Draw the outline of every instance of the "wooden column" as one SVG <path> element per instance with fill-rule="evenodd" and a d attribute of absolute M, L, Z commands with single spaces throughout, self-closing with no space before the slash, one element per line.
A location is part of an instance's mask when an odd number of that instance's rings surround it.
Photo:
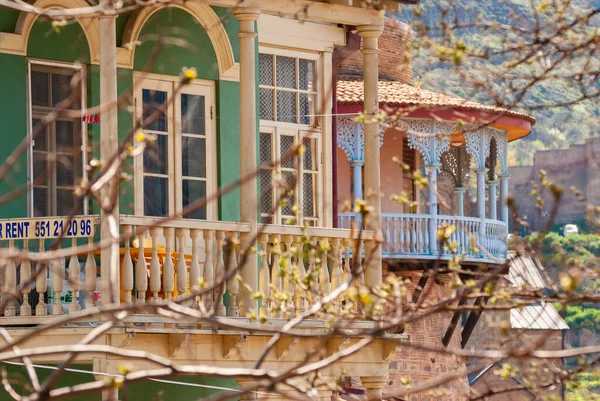
<path fill-rule="evenodd" d="M 489 218 L 493 220 L 497 220 L 497 191 L 498 181 L 494 180 L 492 181 L 488 181 L 488 186 L 489 194 L 488 192 L 489 202 L 489 212 L 490 216 Z"/>
<path fill-rule="evenodd" d="M 508 228 L 509 213 L 508 206 L 508 181 L 510 177 L 510 174 L 502 174 L 498 176 L 500 181 L 500 220 L 504 222 Z"/>
<path fill-rule="evenodd" d="M 373 231 L 379 238 L 381 235 L 380 160 L 380 147 L 379 124 L 376 117 L 379 112 L 378 97 L 378 38 L 383 30 L 383 26 L 376 25 L 358 26 L 357 30 L 363 41 L 362 51 L 364 59 L 364 112 L 365 116 L 364 129 L 364 160 L 365 170 L 364 174 L 365 190 L 365 197 L 373 210 L 371 218 L 366 221 L 366 229 Z M 369 254 L 369 260 L 365 270 L 365 282 L 367 286 L 375 286 L 382 283 L 382 249 L 379 243 L 375 241 L 375 246 Z"/>
<path fill-rule="evenodd" d="M 105 167 L 118 151 L 118 112 L 116 104 L 117 98 L 116 32 L 116 17 L 101 17 L 99 23 L 100 39 L 100 102 L 103 107 L 111 106 L 101 114 L 100 129 L 100 155 Z M 119 243 L 114 244 L 101 250 L 101 299 L 103 303 L 119 302 L 120 295 L 119 286 Z M 101 240 L 105 241 L 112 238 L 111 234 L 110 221 L 114 219 L 113 229 L 116 230 L 114 234 L 118 237 L 118 217 L 119 213 L 118 192 L 119 174 L 116 175 L 101 188 L 101 199 L 103 203 L 101 210 Z"/>
<path fill-rule="evenodd" d="M 477 175 L 477 194 L 478 216 L 480 219 L 480 227 L 479 231 L 481 243 L 483 243 L 483 239 L 485 238 L 485 222 L 486 216 L 485 193 L 485 176 L 488 169 L 484 168 L 476 168 L 475 171 Z"/>
<path fill-rule="evenodd" d="M 257 7 L 240 7 L 234 9 L 233 13 L 240 23 L 239 41 L 240 53 L 240 171 L 241 178 L 258 170 L 257 153 L 257 128 L 256 79 L 256 40 L 255 23 L 261 13 Z M 256 249 L 256 239 L 258 216 L 258 194 L 256 177 L 244 180 L 240 187 L 240 221 L 250 223 L 250 232 L 242 235 L 241 240 L 242 250 Z M 245 258 L 245 264 L 241 268 L 240 273 L 244 281 L 254 290 L 258 290 L 258 259 L 256 253 L 248 253 Z M 240 286 L 239 302 L 240 316 L 244 316 L 251 310 L 257 310 L 258 304 L 244 286 Z"/>
<path fill-rule="evenodd" d="M 456 195 L 456 212 L 457 216 L 461 217 L 464 216 L 464 195 L 467 189 L 468 188 L 460 187 L 456 187 L 454 191 Z"/>
<path fill-rule="evenodd" d="M 429 225 L 429 241 L 431 253 L 434 254 L 438 252 L 437 227 L 438 205 L 437 194 L 438 190 L 437 185 L 437 179 L 439 168 L 442 166 L 439 164 L 426 164 L 425 167 L 428 177 L 429 184 L 428 189 L 429 194 L 428 201 L 428 212 L 430 216 Z"/>

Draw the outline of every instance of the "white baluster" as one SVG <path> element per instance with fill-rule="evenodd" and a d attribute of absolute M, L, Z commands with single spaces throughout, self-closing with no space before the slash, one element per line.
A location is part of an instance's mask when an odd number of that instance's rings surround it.
<path fill-rule="evenodd" d="M 160 263 L 158 255 L 158 237 L 159 233 L 162 229 L 159 227 L 154 227 L 150 229 L 150 233 L 152 241 L 152 253 L 150 265 L 150 290 L 152 293 L 152 303 L 159 303 L 159 293 L 161 290 Z"/>
<path fill-rule="evenodd" d="M 259 278 L 259 290 L 263 295 L 262 302 L 259 313 L 261 318 L 269 318 L 270 316 L 269 308 L 271 303 L 270 296 L 270 278 L 269 263 L 270 256 L 267 248 L 268 238 L 268 234 L 261 234 L 259 238 L 259 243 L 261 247 L 261 264 Z"/>
<path fill-rule="evenodd" d="M 428 219 L 423 219 L 422 222 L 424 232 L 423 236 L 424 240 L 423 251 L 425 254 L 429 253 L 431 248 L 429 247 L 431 246 L 430 241 L 430 231 L 429 233 L 430 228 Z M 432 219 L 431 215 L 429 218 Z M 437 236 L 434 237 L 437 239 Z"/>
<path fill-rule="evenodd" d="M 321 257 L 321 268 L 319 274 L 319 279 L 320 297 L 327 296 L 331 291 L 331 280 L 328 265 L 328 248 L 329 246 L 327 238 L 323 238 L 319 241 L 322 252 Z"/>
<path fill-rule="evenodd" d="M 342 284 L 343 276 L 343 272 L 341 266 L 341 262 L 342 258 L 340 246 L 341 240 L 340 238 L 334 238 L 332 241 L 332 245 L 334 261 L 332 266 L 331 281 L 331 287 L 334 289 L 340 287 Z M 340 304 L 339 299 L 334 302 L 339 308 Z"/>
<path fill-rule="evenodd" d="M 178 249 L 178 256 L 176 272 L 177 272 L 177 290 L 178 294 L 177 299 L 181 299 L 185 297 L 188 290 L 188 276 L 187 265 L 185 259 L 185 241 L 187 229 L 177 229 L 176 233 Z"/>
<path fill-rule="evenodd" d="M 69 272 L 69 290 L 71 291 L 72 297 L 71 303 L 69 306 L 69 314 L 77 313 L 81 309 L 77 301 L 77 293 L 80 288 L 80 270 L 79 261 L 77 256 L 73 250 L 77 247 L 76 238 L 72 238 L 72 244 L 73 252 L 70 259 L 68 268 Z"/>
<path fill-rule="evenodd" d="M 17 281 L 16 266 L 13 260 L 11 258 L 7 264 L 5 269 L 5 285 L 6 291 L 5 293 L 9 300 L 9 301 L 5 309 L 5 317 L 11 317 L 16 315 L 16 308 L 14 304 L 17 286 Z M 9 244 L 9 249 L 14 248 L 14 241 L 10 239 Z"/>
<path fill-rule="evenodd" d="M 424 240 L 422 231 L 423 221 L 421 218 L 417 218 L 417 228 L 418 236 L 417 251 L 420 253 L 424 253 Z"/>
<path fill-rule="evenodd" d="M 20 284 L 22 287 L 21 291 L 23 295 L 23 303 L 20 309 L 20 316 L 31 316 L 31 307 L 29 302 L 29 298 L 30 290 L 31 286 L 29 282 L 31 279 L 31 265 L 27 254 L 29 249 L 28 240 L 24 238 L 23 245 L 25 253 L 25 259 L 21 262 Z"/>
<path fill-rule="evenodd" d="M 385 229 L 385 240 L 383 245 L 382 248 L 383 251 L 389 252 L 392 250 L 391 247 L 392 243 L 390 229 L 389 224 L 390 226 L 390 219 L 386 217 L 382 217 L 383 226 Z"/>
<path fill-rule="evenodd" d="M 203 235 L 205 242 L 205 251 L 204 272 L 203 270 L 205 283 L 208 287 L 212 287 L 214 284 L 214 276 L 213 253 L 213 249 L 212 244 L 215 231 L 211 230 L 204 230 Z M 213 292 L 211 291 L 206 293 L 203 297 L 203 303 L 209 312 L 213 305 Z"/>
<path fill-rule="evenodd" d="M 405 241 L 404 230 L 404 218 L 399 216 L 398 221 L 399 225 L 398 229 L 399 229 L 398 250 L 401 254 L 405 252 L 404 239 Z"/>
<path fill-rule="evenodd" d="M 146 293 L 148 290 L 148 268 L 145 256 L 144 241 L 145 237 L 145 233 L 140 233 L 143 227 L 137 227 L 138 233 L 138 257 L 135 268 L 135 282 L 137 303 L 138 302 L 144 305 L 146 297 Z"/>
<path fill-rule="evenodd" d="M 237 232 L 232 234 L 234 240 L 230 249 L 230 255 L 228 259 L 227 274 L 232 274 L 227 283 L 227 289 L 229 293 L 230 297 L 230 305 L 229 307 L 228 316 L 239 317 L 239 308 L 237 299 L 239 291 L 239 282 L 237 278 L 239 273 L 238 270 L 238 264 L 235 245 L 236 243 L 235 239 L 237 239 Z"/>
<path fill-rule="evenodd" d="M 46 269 L 46 265 L 41 264 L 43 263 L 38 262 L 36 268 L 36 290 L 39 295 L 39 299 L 38 303 L 36 307 L 36 316 L 44 316 L 48 314 L 48 309 L 44 299 L 45 295 L 47 291 L 47 277 L 48 273 Z M 45 251 L 44 240 L 39 238 L 39 252 L 41 256 Z M 39 273 L 40 268 L 44 270 L 43 272 Z M 94 286 L 95 284 L 95 276 L 94 278 Z"/>
<path fill-rule="evenodd" d="M 304 265 L 304 253 L 303 255 L 304 245 L 302 236 L 296 236 L 294 246 L 298 255 L 297 260 L 296 266 L 297 276 L 300 281 L 302 281 L 306 275 L 306 271 Z M 296 310 L 298 314 L 302 313 L 306 311 L 306 302 L 304 290 L 299 284 L 295 289 L 294 299 Z"/>
<path fill-rule="evenodd" d="M 192 229 L 190 232 L 190 236 L 192 243 L 192 252 L 190 264 L 190 288 L 193 294 L 197 294 L 200 290 L 200 278 L 203 277 L 203 272 L 201 269 L 198 259 L 197 246 L 197 242 L 201 232 L 197 229 Z M 195 297 L 191 307 L 196 308 L 198 305 Z"/>
<path fill-rule="evenodd" d="M 215 298 L 216 307 L 215 314 L 218 316 L 226 316 L 226 309 L 224 304 L 223 297 L 225 292 L 226 284 L 224 280 L 226 275 L 225 274 L 225 267 L 223 250 L 225 234 L 224 231 L 216 231 L 216 253 L 217 257 L 216 261 L 215 276 L 217 282 L 222 282 L 218 289 L 214 291 L 214 297 L 218 297 L 218 299 Z"/>
<path fill-rule="evenodd" d="M 272 289 L 274 293 L 272 297 L 273 300 L 272 305 L 272 314 L 274 318 L 278 318 L 282 317 L 281 309 L 281 305 L 278 305 L 276 295 L 282 291 L 282 282 L 280 262 L 280 235 L 275 234 L 270 237 L 272 243 L 273 257 L 273 263 L 271 271 L 271 283 Z"/>
<path fill-rule="evenodd" d="M 392 249 L 394 253 L 398 253 L 399 251 L 398 236 L 398 232 L 397 228 L 398 224 L 398 218 L 399 217 L 396 216 L 392 217 L 392 236 L 393 236 L 392 240 L 393 244 Z"/>
<path fill-rule="evenodd" d="M 53 281 L 54 301 L 52 312 L 53 315 L 63 315 L 63 309 L 61 299 L 61 294 L 64 288 L 64 283 L 65 269 L 62 257 L 57 259 L 53 259 L 50 263 L 51 272 Z"/>
<path fill-rule="evenodd" d="M 124 251 L 123 260 L 121 264 L 121 287 L 125 296 L 125 303 L 128 304 L 132 303 L 132 293 L 134 286 L 134 268 L 131 256 L 131 248 L 130 246 L 132 234 L 132 226 L 124 225 L 123 228 L 123 233 L 125 238 L 124 245 Z"/>
<path fill-rule="evenodd" d="M 417 236 L 417 226 L 416 228 L 417 222 L 417 218 L 412 217 L 414 218 L 411 218 L 411 230 L 412 230 L 411 234 L 411 238 L 412 246 L 411 248 L 413 253 L 417 253 L 417 241 L 418 243 Z"/>
<path fill-rule="evenodd" d="M 165 260 L 163 266 L 163 287 L 165 300 L 168 301 L 172 300 L 172 295 L 174 291 L 175 287 L 174 282 L 174 273 L 175 275 L 174 266 L 172 260 L 172 251 L 171 251 L 174 238 L 174 228 L 164 228 L 163 231 L 165 239 L 166 245 L 166 251 Z"/>
<path fill-rule="evenodd" d="M 289 318 L 294 316 L 295 312 L 294 297 L 294 291 L 295 287 L 294 282 L 294 256 L 292 251 L 293 235 L 285 235 L 283 238 L 283 242 L 286 246 L 287 264 L 285 272 L 283 279 L 283 291 L 288 297 L 286 304 L 285 317 Z"/>

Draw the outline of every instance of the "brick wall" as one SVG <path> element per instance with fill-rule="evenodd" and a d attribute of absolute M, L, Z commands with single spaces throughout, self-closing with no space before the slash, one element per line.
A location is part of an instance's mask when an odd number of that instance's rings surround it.
<path fill-rule="evenodd" d="M 379 59 L 379 78 L 383 80 L 395 80 L 410 84 L 412 83 L 412 55 L 413 31 L 407 24 L 387 17 L 385 24 L 385 29 L 379 40 L 379 46 L 380 50 Z M 357 52 L 342 62 L 339 73 L 340 76 L 353 76 L 362 77 L 363 67 L 363 56 L 361 52 Z"/>
<path fill-rule="evenodd" d="M 409 347 L 400 347 L 390 364 L 388 385 L 385 389 L 390 390 L 404 388 L 402 381 L 407 379 L 413 387 L 444 374 L 456 372 L 466 368 L 465 360 L 455 356 L 419 350 Z M 442 347 L 441 340 L 449 324 L 451 317 L 451 313 L 436 313 L 408 325 L 405 332 L 410 335 L 410 343 L 435 347 Z M 404 398 L 409 401 L 461 401 L 467 399 L 468 391 L 466 376 L 425 392 L 412 394 Z M 447 283 L 434 284 L 427 296 L 427 301 L 434 302 L 451 295 L 452 291 Z M 403 272 L 402 276 L 411 280 L 412 286 L 408 292 L 412 294 L 422 272 Z M 449 346 L 451 348 L 460 349 L 460 335 L 454 335 Z"/>

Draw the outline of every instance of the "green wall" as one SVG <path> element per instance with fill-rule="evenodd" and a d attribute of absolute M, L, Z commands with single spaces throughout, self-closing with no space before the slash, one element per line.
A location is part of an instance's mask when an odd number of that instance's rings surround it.
<path fill-rule="evenodd" d="M 134 70 L 141 70 L 148 66 L 157 43 L 163 42 L 159 57 L 150 66 L 151 72 L 178 76 L 184 66 L 197 68 L 200 79 L 214 80 L 216 84 L 216 103 L 218 163 L 218 187 L 227 185 L 239 178 L 239 82 L 219 81 L 216 56 L 209 38 L 202 26 L 188 13 L 178 8 L 168 8 L 153 15 L 141 31 L 140 38 L 143 44 L 135 50 Z M 66 62 L 80 62 L 87 66 L 87 97 L 88 107 L 99 106 L 99 66 L 90 64 L 90 54 L 85 35 L 77 22 L 55 30 L 48 21 L 35 23 L 28 41 L 27 57 Z M 0 54 L 0 91 L 12 95 L 0 97 L 0 109 L 5 116 L 1 132 L 4 146 L 0 149 L 0 158 L 5 159 L 27 136 L 26 57 Z M 223 23 L 233 49 L 235 60 L 239 62 L 239 23 L 228 8 L 212 7 Z M 9 190 L 26 184 L 27 170 L 25 154 L 0 184 L 0 193 L 4 194 Z M 223 220 L 239 221 L 239 188 L 222 197 L 219 201 L 219 218 Z M 118 125 L 120 141 L 124 141 L 133 126 L 131 95 L 120 105 Z M 7 204 L 0 206 L 0 214 L 4 217 L 24 217 L 27 213 L 27 198 L 23 195 Z M 120 200 L 121 213 L 128 214 L 134 211 L 133 180 L 122 184 Z M 133 86 L 133 70 L 119 68 L 117 79 L 118 92 L 120 96 L 130 94 Z M 88 124 L 88 143 L 92 151 L 92 157 L 100 158 L 100 125 Z M 13 31 L 17 14 L 4 13 L 0 18 L 0 30 Z M 119 43 L 131 14 L 124 14 L 117 19 L 117 34 Z M 132 162 L 128 161 L 124 167 L 125 171 L 132 174 Z M 98 207 L 92 202 L 91 213 L 98 213 Z"/>
<path fill-rule="evenodd" d="M 239 388 L 234 380 L 227 380 L 219 378 L 195 376 L 175 376 L 164 379 L 173 382 L 177 382 L 176 384 L 153 381 L 148 380 L 127 385 L 119 391 L 120 399 L 131 401 L 195 401 L 213 394 L 222 392 L 223 390 L 201 387 L 190 386 L 178 383 L 188 383 L 226 388 Z M 24 395 L 29 394 L 20 383 L 24 383 L 29 381 L 28 375 L 22 366 L 5 364 L 2 368 L 6 368 L 9 379 L 17 391 Z M 70 371 L 63 373 L 54 388 L 87 383 L 95 380 L 91 373 Z M 101 394 L 96 394 L 71 398 L 70 401 L 101 401 Z M 36 373 L 41 382 L 51 375 L 54 370 L 37 367 Z M 8 401 L 13 399 L 6 392 L 3 386 L 0 386 L 0 401 Z M 93 370 L 92 365 L 74 365 L 70 368 L 88 372 Z M 227 400 L 239 400 L 238 396 Z"/>

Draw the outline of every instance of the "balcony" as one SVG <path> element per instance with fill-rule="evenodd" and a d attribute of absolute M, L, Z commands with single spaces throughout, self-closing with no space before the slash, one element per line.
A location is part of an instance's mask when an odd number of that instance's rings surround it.
<path fill-rule="evenodd" d="M 483 236 L 481 230 L 482 219 L 473 217 L 418 214 L 382 213 L 381 220 L 381 229 L 383 237 L 382 250 L 383 257 L 389 259 L 436 259 L 449 260 L 457 255 L 463 257 L 468 262 L 505 263 L 507 249 L 507 228 L 505 223 L 501 221 L 486 219 L 484 225 Z M 359 226 L 360 217 L 354 213 L 341 213 L 339 217 L 339 227 L 346 229 Z M 448 227 L 453 227 L 450 236 L 438 251 L 432 246 L 432 242 L 437 236 L 437 231 Z M 431 227 L 436 227 L 435 232 L 431 232 Z"/>
<path fill-rule="evenodd" d="M 244 286 L 237 274 L 240 252 L 239 239 L 251 230 L 248 223 L 175 219 L 163 222 L 154 218 L 121 215 L 119 219 L 121 239 L 119 250 L 119 300 L 121 304 L 138 306 L 122 321 L 133 324 L 153 324 L 165 327 L 175 323 L 174 319 L 148 314 L 143 306 L 179 301 L 194 310 L 213 310 L 217 318 L 231 318 L 249 327 L 260 318 L 268 320 L 270 325 L 283 325 L 288 319 L 306 311 L 309 305 L 329 294 L 347 278 L 353 263 L 363 263 L 362 259 L 354 261 L 351 250 L 361 249 L 358 255 L 363 255 L 362 247 L 374 238 L 371 233 L 341 229 L 270 225 L 263 226 L 257 239 L 259 252 L 247 254 L 259 260 L 257 288 L 263 294 L 258 310 L 240 304 L 240 291 Z M 105 281 L 101 252 L 93 246 L 99 240 L 100 220 L 99 216 L 78 216 L 69 221 L 68 217 L 0 220 L 0 245 L 18 250 L 28 248 L 32 260 L 39 259 L 59 237 L 65 256 L 43 263 L 7 261 L 2 297 L 12 299 L 0 320 L 2 326 L 42 325 L 58 315 L 74 314 L 99 305 L 104 301 Z M 300 326 L 322 328 L 326 323 L 308 318 Z M 223 286 L 208 293 L 202 289 L 214 287 L 224 277 L 228 277 Z M 355 323 L 362 327 L 371 327 L 373 323 L 365 320 Z M 203 292 L 200 302 L 190 294 Z M 45 271 L 36 276 L 38 265 Z M 72 253 L 70 248 L 78 246 L 80 251 Z M 93 321 L 93 315 L 79 320 Z M 334 300 L 338 310 L 342 301 Z M 22 297 L 17 291 L 23 286 Z M 255 313 L 253 318 L 248 318 L 248 313 Z M 88 243 L 92 249 L 83 249 Z"/>

